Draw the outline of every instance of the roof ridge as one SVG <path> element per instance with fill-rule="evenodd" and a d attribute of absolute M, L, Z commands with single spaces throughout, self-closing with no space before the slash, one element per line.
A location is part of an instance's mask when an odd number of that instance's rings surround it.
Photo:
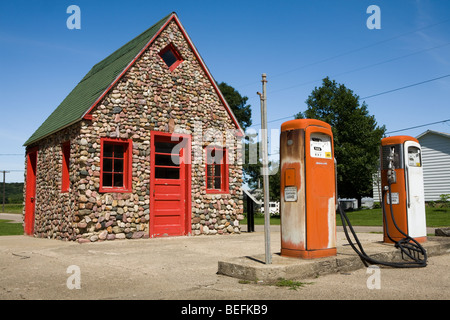
<path fill-rule="evenodd" d="M 133 60 L 155 35 L 166 22 L 177 13 L 173 12 L 160 20 L 152 26 L 116 50 L 107 57 L 96 64 L 89 71 L 72 90 L 23 145 L 26 146 L 70 125 L 80 120 L 102 94 L 114 81 L 117 77 Z"/>
<path fill-rule="evenodd" d="M 148 31 L 154 31 L 153 29 L 168 20 L 174 13 L 171 13 L 137 36 L 113 52 L 105 58 L 94 65 L 91 69 L 80 82 L 90 77 L 95 74 L 104 67 L 105 61 L 108 61 L 107 65 L 114 61 L 118 59 L 130 51 L 132 48 L 131 44 L 134 44 L 134 42 L 139 42 L 144 40 L 147 35 L 148 38 L 147 43 L 151 39 L 152 33 Z M 118 56 L 114 58 L 114 56 Z M 124 50 L 129 49 L 126 51 Z M 149 33 L 149 35 L 146 34 Z"/>

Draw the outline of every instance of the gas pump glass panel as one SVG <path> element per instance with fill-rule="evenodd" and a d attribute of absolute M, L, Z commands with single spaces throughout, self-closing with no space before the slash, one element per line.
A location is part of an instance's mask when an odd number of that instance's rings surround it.
<path fill-rule="evenodd" d="M 332 157 L 331 137 L 328 135 L 320 133 L 311 133 L 310 138 L 310 156 L 314 158 L 316 158 L 331 159 Z"/>
<path fill-rule="evenodd" d="M 390 156 L 393 151 L 393 159 L 392 164 L 395 169 L 403 169 L 404 167 L 403 156 L 403 147 L 400 143 L 396 145 L 388 145 L 382 146 L 382 169 L 385 170 L 389 169 Z"/>
<path fill-rule="evenodd" d="M 408 149 L 408 165 L 411 167 L 420 167 L 422 166 L 421 157 L 421 153 L 420 148 L 413 146 L 409 146 Z"/>

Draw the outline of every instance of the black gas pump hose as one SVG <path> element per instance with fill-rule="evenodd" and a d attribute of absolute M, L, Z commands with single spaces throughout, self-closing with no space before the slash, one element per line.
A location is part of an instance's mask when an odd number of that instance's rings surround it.
<path fill-rule="evenodd" d="M 389 196 L 389 202 L 392 220 L 396 229 L 405 237 L 399 241 L 395 241 L 390 236 L 386 220 L 386 212 L 384 204 L 384 200 L 382 206 L 387 236 L 391 241 L 395 243 L 395 247 L 401 249 L 403 259 L 404 254 L 414 261 L 394 262 L 381 261 L 373 258 L 366 254 L 347 216 L 340 203 L 338 205 L 343 227 L 347 240 L 356 253 L 357 253 L 366 267 L 370 264 L 376 264 L 397 268 L 415 268 L 426 267 L 427 263 L 427 254 L 425 249 L 417 241 L 406 234 L 397 226 L 393 213 L 391 193 L 391 184 L 388 182 Z M 355 244 L 351 241 L 350 236 L 347 230 L 347 224 L 355 240 L 359 250 L 356 248 Z M 423 259 L 420 259 L 420 254 L 423 254 Z"/>

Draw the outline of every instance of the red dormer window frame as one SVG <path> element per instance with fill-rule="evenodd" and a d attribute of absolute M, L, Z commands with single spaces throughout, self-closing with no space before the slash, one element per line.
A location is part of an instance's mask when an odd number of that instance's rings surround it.
<path fill-rule="evenodd" d="M 170 43 L 158 53 L 161 58 L 169 68 L 170 72 L 174 70 L 184 61 L 180 54 L 176 48 L 172 43 Z M 166 55 L 170 51 L 176 60 L 173 62 L 167 60 Z"/>

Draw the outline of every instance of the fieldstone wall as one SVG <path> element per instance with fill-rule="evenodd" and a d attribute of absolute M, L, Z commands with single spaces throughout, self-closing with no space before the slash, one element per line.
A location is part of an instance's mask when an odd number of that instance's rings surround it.
<path fill-rule="evenodd" d="M 36 144 L 29 147 L 39 146 L 38 152 L 36 176 L 35 224 L 34 229 L 35 237 L 65 240 L 76 240 L 77 233 L 74 227 L 74 217 L 73 213 L 76 206 L 76 194 L 72 188 L 67 192 L 61 192 L 62 168 L 62 144 L 68 141 L 75 141 L 80 129 L 80 124 L 76 124 L 68 128 L 61 130 L 58 134 L 52 135 L 43 139 Z M 78 148 L 76 144 L 71 143 L 70 154 L 71 161 L 77 158 Z M 69 172 L 71 183 L 76 180 L 78 173 L 75 167 L 71 166 Z M 26 182 L 27 162 L 25 159 L 25 172 L 24 195 L 26 192 Z"/>
<path fill-rule="evenodd" d="M 36 236 L 82 241 L 90 241 L 148 237 L 150 214 L 150 167 L 151 155 L 150 131 L 157 131 L 191 134 L 192 142 L 191 182 L 192 235 L 240 233 L 239 221 L 243 219 L 241 144 L 236 138 L 234 125 L 221 101 L 175 22 L 171 22 L 160 35 L 103 99 L 92 112 L 92 121 L 81 121 L 78 125 L 66 130 L 71 138 L 71 192 L 62 195 L 57 185 L 60 178 L 61 166 L 56 164 L 60 162 L 61 153 L 58 148 L 61 132 L 39 143 L 38 168 L 38 201 L 36 205 Z M 103 137 L 132 139 L 132 193 L 100 193 L 100 142 Z M 210 144 L 227 147 L 230 160 L 229 167 L 229 192 L 222 194 L 206 194 L 206 146 Z M 172 73 L 157 53 L 169 43 L 174 44 L 184 60 Z"/>

